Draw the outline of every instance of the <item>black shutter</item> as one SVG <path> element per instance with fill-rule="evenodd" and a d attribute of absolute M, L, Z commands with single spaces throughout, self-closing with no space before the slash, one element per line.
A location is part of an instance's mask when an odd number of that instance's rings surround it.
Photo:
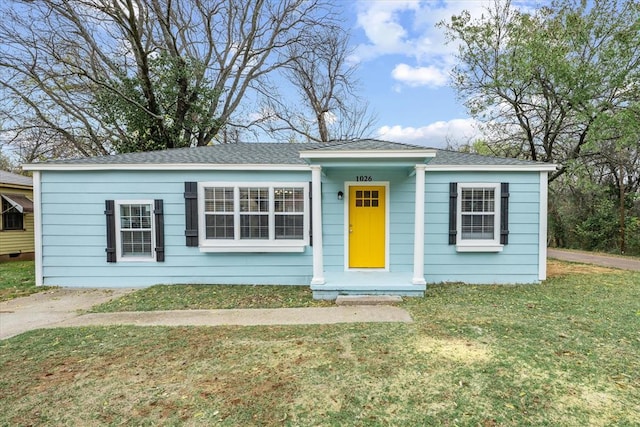
<path fill-rule="evenodd" d="M 509 216 L 509 183 L 501 183 L 501 209 L 500 213 L 501 217 L 500 224 L 501 222 L 500 237 L 500 244 L 504 245 L 508 244 L 509 226 L 508 222 Z"/>
<path fill-rule="evenodd" d="M 114 200 L 106 200 L 105 203 L 106 227 L 106 238 L 107 244 L 106 251 L 107 257 L 106 261 L 109 263 L 116 263 L 116 245 L 115 208 L 115 204 Z"/>
<path fill-rule="evenodd" d="M 309 245 L 313 247 L 313 210 L 312 189 L 312 182 L 309 182 L 309 192 L 308 196 L 309 200 Z"/>
<path fill-rule="evenodd" d="M 155 242 L 156 262 L 165 262 L 164 233 L 164 223 L 163 204 L 163 200 L 159 199 L 154 200 L 155 231 Z"/>
<path fill-rule="evenodd" d="M 185 190 L 184 194 L 185 202 L 185 226 L 186 246 L 191 247 L 198 247 L 198 223 L 197 190 L 197 182 L 185 182 Z"/>
<path fill-rule="evenodd" d="M 449 245 L 456 244 L 457 232 L 457 199 L 458 195 L 457 190 L 457 183 L 453 182 L 449 184 Z"/>

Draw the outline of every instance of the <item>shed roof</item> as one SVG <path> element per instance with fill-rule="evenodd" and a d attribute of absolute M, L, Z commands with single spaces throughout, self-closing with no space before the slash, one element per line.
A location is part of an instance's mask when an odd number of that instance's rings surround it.
<path fill-rule="evenodd" d="M 6 171 L 0 170 L 0 185 L 3 184 L 23 186 L 32 186 L 32 178 L 25 176 L 16 174 Z"/>

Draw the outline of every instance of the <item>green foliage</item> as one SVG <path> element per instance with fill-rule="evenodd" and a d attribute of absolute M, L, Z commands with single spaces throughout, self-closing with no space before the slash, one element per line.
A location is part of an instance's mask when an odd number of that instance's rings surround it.
<path fill-rule="evenodd" d="M 467 11 L 441 24 L 450 39 L 459 42 L 459 62 L 453 71 L 455 86 L 471 114 L 487 126 L 487 142 L 500 154 L 562 164 L 581 157 L 583 147 L 591 138 L 592 126 L 600 116 L 628 106 L 630 100 L 637 99 L 640 56 L 637 47 L 640 43 L 640 5 L 630 0 L 603 0 L 594 4 L 573 0 L 555 0 L 551 6 L 525 12 L 516 8 L 508 1 L 498 1 L 476 20 Z M 552 178 L 564 172 L 563 166 Z"/>
<path fill-rule="evenodd" d="M 0 170 L 8 171 L 11 172 L 15 170 L 17 166 L 16 165 L 9 157 L 2 152 L 2 147 L 0 144 Z"/>
<path fill-rule="evenodd" d="M 569 172 L 550 187 L 549 226 L 549 235 L 551 243 L 556 246 L 613 253 L 621 253 L 620 240 L 621 227 L 619 190 L 611 178 L 598 181 L 590 174 L 591 169 L 583 165 L 575 164 L 569 166 Z M 625 221 L 624 234 L 626 245 L 625 255 L 640 255 L 640 205 L 637 201 L 638 197 L 636 192 L 625 194 L 624 205 Z"/>
<path fill-rule="evenodd" d="M 125 75 L 117 76 L 102 85 L 96 96 L 96 105 L 103 115 L 106 123 L 127 131 L 112 143 L 119 153 L 158 150 L 168 148 L 179 148 L 197 145 L 200 134 L 210 129 L 219 129 L 218 120 L 210 115 L 210 111 L 214 111 L 219 98 L 209 80 L 204 77 L 205 72 L 202 63 L 195 59 L 186 60 L 163 53 L 148 59 L 149 71 L 147 75 L 140 73 L 134 76 Z"/>
<path fill-rule="evenodd" d="M 578 221 L 575 226 L 574 232 L 577 240 L 577 247 L 583 249 L 599 251 L 610 251 L 616 247 L 615 241 L 618 235 L 619 223 L 615 203 L 612 199 L 604 197 L 593 198 L 593 203 L 588 209 L 587 213 L 581 218 L 576 218 Z"/>

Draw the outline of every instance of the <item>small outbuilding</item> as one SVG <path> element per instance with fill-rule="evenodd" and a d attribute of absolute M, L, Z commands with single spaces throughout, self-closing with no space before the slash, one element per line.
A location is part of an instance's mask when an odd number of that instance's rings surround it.
<path fill-rule="evenodd" d="M 311 286 L 315 298 L 331 299 L 341 294 L 423 295 L 427 283 L 449 282 L 482 283 L 536 283 L 546 278 L 547 174 L 556 168 L 550 164 L 470 154 L 376 140 L 319 144 L 261 143 L 230 144 L 57 161 L 24 166 L 33 172 L 36 219 L 36 267 L 38 284 L 72 286 L 147 286 L 157 284 L 278 284 Z"/>
<path fill-rule="evenodd" d="M 33 259 L 34 253 L 34 223 L 32 195 L 32 178 L 0 170 L 0 261 Z"/>

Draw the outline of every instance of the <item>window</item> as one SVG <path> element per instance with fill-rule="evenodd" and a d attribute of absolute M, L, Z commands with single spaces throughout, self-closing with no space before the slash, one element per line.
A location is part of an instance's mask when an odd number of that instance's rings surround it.
<path fill-rule="evenodd" d="M 461 240 L 490 240 L 494 239 L 495 235 L 494 231 L 495 227 L 495 188 L 465 188 L 463 187 L 461 191 Z"/>
<path fill-rule="evenodd" d="M 500 184 L 459 183 L 457 187 L 457 226 L 455 231 L 457 235 L 456 243 L 458 251 L 478 251 L 497 252 L 503 250 L 500 241 L 500 208 L 501 204 L 500 189 Z"/>
<path fill-rule="evenodd" d="M 375 190 L 356 190 L 355 199 L 355 207 L 379 207 L 379 192 Z"/>
<path fill-rule="evenodd" d="M 305 231 L 308 227 L 308 184 L 304 183 L 198 183 L 198 204 L 200 215 L 199 245 L 202 251 L 220 252 L 225 251 L 248 252 L 303 251 L 308 242 Z"/>
<path fill-rule="evenodd" d="M 274 188 L 275 208 L 275 239 L 295 239 L 299 240 L 304 238 L 304 202 L 305 200 L 303 188 L 290 187 Z"/>
<path fill-rule="evenodd" d="M 4 198 L 2 198 L 2 230 L 10 231 L 15 230 L 24 230 L 24 223 L 23 214 L 17 207 L 10 203 Z"/>
<path fill-rule="evenodd" d="M 154 259 L 154 228 L 153 201 L 116 201 L 115 205 L 116 217 L 116 237 L 117 259 L 121 261 L 141 261 Z"/>

